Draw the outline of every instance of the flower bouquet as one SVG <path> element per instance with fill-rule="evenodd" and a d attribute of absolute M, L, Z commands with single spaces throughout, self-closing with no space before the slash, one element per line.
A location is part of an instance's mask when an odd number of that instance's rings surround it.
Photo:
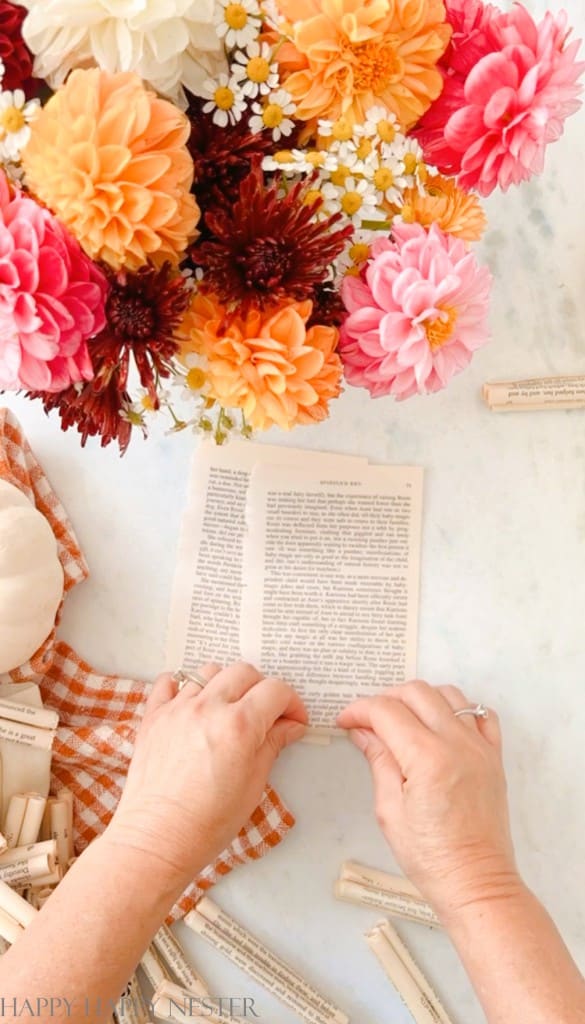
<path fill-rule="evenodd" d="M 346 383 L 398 399 L 442 389 L 488 339 L 487 316 L 491 278 L 471 250 L 487 225 L 479 199 L 542 172 L 546 147 L 561 136 L 566 117 L 578 109 L 582 69 L 565 15 L 548 13 L 539 25 L 520 3 L 507 12 L 475 0 L 105 0 L 0 0 L 0 388 L 20 390 L 60 415 L 62 426 L 126 448 L 133 432 L 146 432 L 148 417 L 164 410 L 174 431 L 191 427 L 223 442 L 229 434 L 320 422 Z"/>

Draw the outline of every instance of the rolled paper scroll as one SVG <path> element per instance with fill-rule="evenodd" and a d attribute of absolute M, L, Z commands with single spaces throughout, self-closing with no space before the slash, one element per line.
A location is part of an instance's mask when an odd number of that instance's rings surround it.
<path fill-rule="evenodd" d="M 486 383 L 483 388 L 483 399 L 492 411 L 535 411 L 585 409 L 585 375 L 555 377 L 535 378 L 518 381 Z"/>

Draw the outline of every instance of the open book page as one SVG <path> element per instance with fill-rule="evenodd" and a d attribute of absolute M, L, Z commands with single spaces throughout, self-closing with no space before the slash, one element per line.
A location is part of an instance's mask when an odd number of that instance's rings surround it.
<path fill-rule="evenodd" d="M 225 447 L 218 447 L 212 442 L 202 442 L 196 452 L 192 467 L 188 505 L 184 518 L 178 554 L 167 641 L 167 664 L 169 668 L 194 668 L 211 659 L 223 665 L 240 658 L 240 625 L 243 542 L 246 525 L 245 509 L 251 472 L 254 467 L 269 464 L 277 471 L 281 468 L 315 467 L 344 475 L 368 466 L 364 459 L 234 441 Z"/>
<path fill-rule="evenodd" d="M 391 684 L 402 682 L 416 674 L 417 631 L 423 479 L 422 468 L 362 468 L 354 478 L 261 465 L 253 471 L 248 500 L 248 530 L 244 550 L 244 591 L 241 620 L 241 648 L 244 658 L 258 665 L 265 674 L 279 674 L 296 687 L 307 704 L 312 726 L 333 729 L 337 713 L 356 697 L 372 695 Z"/>

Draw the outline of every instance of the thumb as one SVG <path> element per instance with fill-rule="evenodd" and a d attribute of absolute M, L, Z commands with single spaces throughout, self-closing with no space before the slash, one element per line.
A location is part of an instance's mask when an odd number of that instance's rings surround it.
<path fill-rule="evenodd" d="M 353 743 L 364 755 L 370 765 L 375 785 L 394 792 L 402 789 L 403 775 L 394 757 L 389 749 L 384 743 L 371 729 L 360 729 L 350 730 L 350 738 Z"/>
<path fill-rule="evenodd" d="M 272 726 L 267 735 L 265 743 L 272 752 L 274 757 L 277 757 L 283 749 L 297 742 L 303 738 L 306 732 L 306 725 L 290 719 L 285 718 L 281 718 Z"/>

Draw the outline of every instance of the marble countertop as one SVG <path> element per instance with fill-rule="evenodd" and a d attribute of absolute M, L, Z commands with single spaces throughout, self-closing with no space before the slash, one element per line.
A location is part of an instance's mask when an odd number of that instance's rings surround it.
<path fill-rule="evenodd" d="M 490 225 L 482 253 L 496 275 L 492 307 L 493 340 L 443 394 L 399 404 L 370 400 L 365 392 L 350 389 L 335 406 L 330 422 L 285 437 L 273 431 L 267 441 L 362 455 L 377 463 L 420 463 L 426 470 L 419 650 L 419 675 L 435 683 L 454 682 L 500 710 L 505 734 L 512 814 L 519 861 L 526 878 L 550 909 L 580 965 L 585 969 L 585 830 L 583 826 L 583 782 L 585 772 L 585 411 L 496 415 L 486 410 L 479 397 L 483 381 L 559 373 L 585 373 L 585 111 L 569 121 L 564 139 L 550 150 L 542 179 L 488 202 Z M 192 436 L 167 437 L 157 428 L 147 444 L 137 439 L 124 459 L 93 444 L 82 452 L 76 434 L 62 435 L 56 419 L 46 419 L 39 405 L 11 396 L 4 399 L 21 421 L 36 452 L 70 514 L 89 562 L 92 577 L 68 597 L 61 634 L 100 669 L 152 679 L 164 665 L 164 643 L 174 559 L 194 440 Z M 374 820 L 368 770 L 358 753 L 341 741 L 330 748 L 304 746 L 284 754 L 272 778 L 299 821 L 286 841 L 261 862 L 238 869 L 215 890 L 219 902 L 293 964 L 361 1024 L 406 1024 L 411 1021 L 361 936 L 380 916 L 374 911 L 334 902 L 331 889 L 342 860 L 349 857 L 392 870 L 393 862 Z M 400 922 L 399 929 L 437 989 L 456 1024 L 479 1024 L 484 1019 L 446 935 Z M 298 1019 L 199 940 L 188 938 L 194 959 L 217 995 L 255 996 L 260 1022 L 289 1024 Z M 566 0 L 564 5 L 580 36 L 585 35 L 583 0 Z M 527 5 L 538 15 L 546 6 L 540 0 Z"/>

